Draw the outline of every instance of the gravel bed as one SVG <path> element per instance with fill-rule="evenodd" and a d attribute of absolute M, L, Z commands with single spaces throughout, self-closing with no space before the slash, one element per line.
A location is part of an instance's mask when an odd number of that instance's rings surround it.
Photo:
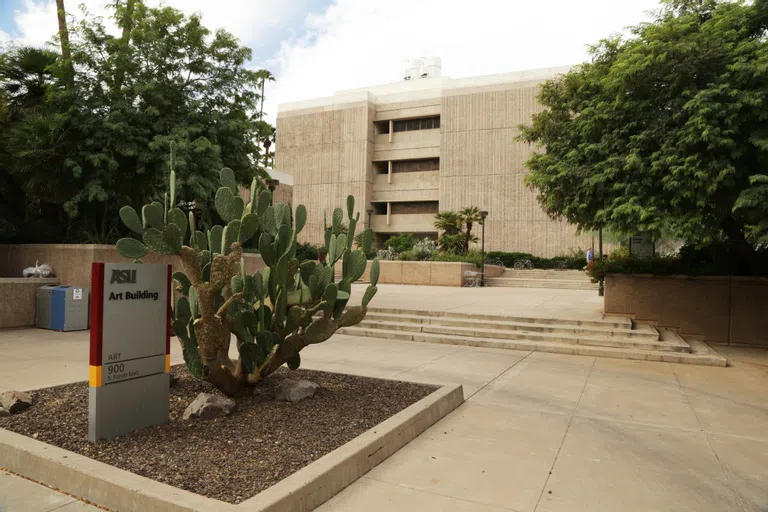
<path fill-rule="evenodd" d="M 192 378 L 182 366 L 172 367 L 172 374 L 180 379 L 171 387 L 170 423 L 146 428 L 117 438 L 92 444 L 87 441 L 88 421 L 88 384 L 84 382 L 33 391 L 34 404 L 30 409 L 7 418 L 0 418 L 0 428 L 7 429 L 149 478 L 205 496 L 236 504 L 248 499 L 366 431 L 434 391 L 435 387 L 317 371 L 280 369 L 256 387 L 253 395 L 235 398 L 237 405 L 230 416 L 205 421 L 181 420 L 184 409 L 201 392 L 217 392 L 212 386 Z M 312 380 L 320 385 L 314 396 L 296 403 L 278 402 L 273 399 L 276 386 L 284 378 Z"/>

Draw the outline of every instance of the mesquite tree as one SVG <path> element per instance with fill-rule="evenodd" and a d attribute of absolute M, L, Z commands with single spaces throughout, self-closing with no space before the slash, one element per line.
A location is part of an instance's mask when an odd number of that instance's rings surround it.
<path fill-rule="evenodd" d="M 257 196 L 257 180 L 252 180 L 251 202 L 246 205 L 239 195 L 234 173 L 225 167 L 220 174 L 221 186 L 215 195 L 215 209 L 227 226 L 215 225 L 205 233 L 196 228 L 194 215 L 186 216 L 175 204 L 175 172 L 171 170 L 169 199 L 171 207 L 157 202 L 145 205 L 139 215 L 130 205 L 120 209 L 120 219 L 141 239 L 123 238 L 115 245 L 120 254 L 138 261 L 149 253 L 178 255 L 184 271 L 173 274 L 177 292 L 173 301 L 172 332 L 180 341 L 187 368 L 196 377 L 210 382 L 229 396 L 258 382 L 284 364 L 293 370 L 300 366 L 300 351 L 308 345 L 326 341 L 339 328 L 358 324 L 365 317 L 367 305 L 376 293 L 379 270 L 379 260 L 372 261 L 369 285 L 359 306 L 346 308 L 352 284 L 364 274 L 367 264 L 365 251 L 369 250 L 374 235 L 370 229 L 363 231 L 363 250 L 351 250 L 359 214 L 354 215 L 354 197 L 347 198 L 348 233 L 336 236 L 325 226 L 326 263 L 296 260 L 297 236 L 307 221 L 306 207 L 299 205 L 294 213 L 286 204 L 271 205 L 271 194 L 265 190 Z M 253 274 L 246 274 L 241 245 L 254 237 L 258 238 L 258 247 L 267 268 Z M 340 227 L 344 221 L 343 209 L 335 208 L 332 218 L 333 227 Z M 233 361 L 229 355 L 232 334 L 236 339 L 239 356 Z M 342 260 L 342 278 L 335 283 L 334 264 Z"/>

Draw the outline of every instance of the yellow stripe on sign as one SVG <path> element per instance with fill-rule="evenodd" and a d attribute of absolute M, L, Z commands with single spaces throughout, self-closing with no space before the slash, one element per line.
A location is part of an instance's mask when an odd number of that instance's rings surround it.
<path fill-rule="evenodd" d="M 166 373 L 170 373 L 170 354 L 166 354 L 165 359 L 165 371 Z"/>
<path fill-rule="evenodd" d="M 102 366 L 89 366 L 89 387 L 102 387 Z"/>

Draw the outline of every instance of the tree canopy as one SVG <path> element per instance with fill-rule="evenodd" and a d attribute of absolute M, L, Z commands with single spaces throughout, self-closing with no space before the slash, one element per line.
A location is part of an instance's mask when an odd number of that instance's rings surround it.
<path fill-rule="evenodd" d="M 86 14 L 68 28 L 70 60 L 53 51 L 12 47 L 0 55 L 0 169 L 5 203 L 0 210 L 0 238 L 18 241 L 112 242 L 122 231 L 116 220 L 118 205 L 160 199 L 167 186 L 170 147 L 174 146 L 178 196 L 194 199 L 204 218 L 214 215 L 210 206 L 218 184 L 218 171 L 224 167 L 232 168 L 239 183 L 249 184 L 254 176 L 264 177 L 258 139 L 259 75 L 248 67 L 251 51 L 225 30 L 212 31 L 203 26 L 198 16 L 187 16 L 170 7 L 149 8 L 140 0 L 114 3 L 114 16 L 122 32 L 116 36 L 109 34 L 102 19 Z"/>
<path fill-rule="evenodd" d="M 620 232 L 667 232 L 690 243 L 703 245 L 724 240 L 747 259 L 767 226 L 768 204 L 758 199 L 768 197 L 768 75 L 768 1 L 758 0 L 751 4 L 710 0 L 667 0 L 651 21 L 632 28 L 630 38 L 606 38 L 590 49 L 591 61 L 542 86 L 539 99 L 545 110 L 533 116 L 531 126 L 521 126 L 521 140 L 543 145 L 528 161 L 528 183 L 537 190 L 540 203 L 551 216 L 568 220 L 582 229 L 608 228 Z"/>

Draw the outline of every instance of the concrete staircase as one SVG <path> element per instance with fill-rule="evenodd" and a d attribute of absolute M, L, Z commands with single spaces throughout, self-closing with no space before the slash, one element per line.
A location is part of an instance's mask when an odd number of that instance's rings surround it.
<path fill-rule="evenodd" d="M 411 341 L 561 353 L 580 355 L 718 366 L 726 366 L 727 361 L 702 342 L 691 338 L 685 339 L 675 332 L 645 324 L 635 324 L 628 318 L 608 318 L 600 320 L 577 320 L 519 317 L 451 312 L 410 310 L 387 308 L 369 308 L 365 320 L 356 326 L 343 328 L 337 332 L 349 335 Z"/>
<path fill-rule="evenodd" d="M 524 270 L 506 269 L 500 276 L 486 279 L 486 285 L 490 287 L 513 287 L 536 288 L 568 289 L 585 290 L 597 290 L 599 285 L 591 283 L 588 277 L 583 271 L 577 270 Z"/>

